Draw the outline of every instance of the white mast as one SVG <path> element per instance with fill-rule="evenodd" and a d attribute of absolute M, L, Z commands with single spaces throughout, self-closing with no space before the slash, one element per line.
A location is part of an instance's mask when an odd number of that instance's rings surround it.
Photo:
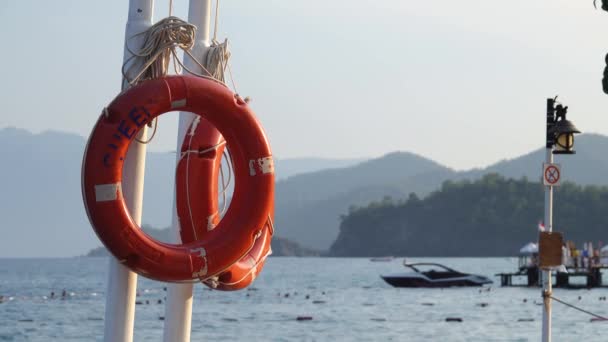
<path fill-rule="evenodd" d="M 551 310 L 551 300 L 549 297 L 552 293 L 552 274 L 550 269 L 542 269 L 542 285 L 543 305 L 542 328 L 542 333 L 541 337 L 543 342 L 551 342 L 551 334 L 552 336 L 551 327 L 552 323 Z M 545 185 L 544 213 L 544 222 L 546 231 L 552 232 L 553 224 L 552 216 L 553 212 L 553 186 L 549 185 Z M 553 147 L 546 147 L 546 156 L 545 161 L 548 165 L 553 163 Z"/>
<path fill-rule="evenodd" d="M 106 298 L 104 342 L 132 342 L 133 334 L 137 280 L 137 275 L 121 264 L 112 256 L 109 265 L 109 274 Z M 129 148 L 123 169 L 122 189 L 125 202 L 135 223 L 141 226 L 142 207 L 146 150 L 146 145 L 133 142 Z M 143 45 L 143 40 L 138 37 L 131 39 L 135 34 L 145 31 L 152 25 L 153 6 L 154 0 L 130 0 L 125 36 L 125 44 L 123 64 L 132 56 L 126 46 L 127 42 L 132 50 L 136 51 Z M 145 125 L 139 134 L 139 139 L 145 139 L 146 133 Z M 122 89 L 128 88 L 128 82 L 123 80 Z"/>
<path fill-rule="evenodd" d="M 190 342 L 193 289 L 193 284 L 170 284 L 168 288 L 167 299 L 165 309 L 165 320 L 163 341 L 167 342 Z M 192 54 L 200 63 L 210 47 L 210 30 L 211 0 L 190 0 L 189 7 L 188 21 L 197 27 L 195 44 L 192 50 Z M 195 116 L 194 114 L 186 112 L 180 112 L 179 120 L 177 146 L 177 160 L 179 162 L 181 146 L 188 128 Z M 172 226 L 173 238 L 175 242 L 181 242 L 179 231 L 179 224 L 176 211 L 175 198 L 175 189 L 174 192 L 174 197 Z M 189 69 L 202 74 L 203 72 L 197 63 L 186 54 L 184 56 L 184 65 Z"/>

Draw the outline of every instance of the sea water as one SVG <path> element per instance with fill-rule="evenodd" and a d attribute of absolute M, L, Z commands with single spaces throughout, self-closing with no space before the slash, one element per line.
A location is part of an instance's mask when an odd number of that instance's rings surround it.
<path fill-rule="evenodd" d="M 537 288 L 501 288 L 496 273 L 514 271 L 518 260 L 511 258 L 411 258 L 410 262 L 422 261 L 439 262 L 460 271 L 490 276 L 495 284 L 485 288 L 411 289 L 394 288 L 383 282 L 379 275 L 404 271 L 401 258 L 386 262 L 373 262 L 364 258 L 294 258 L 270 257 L 260 277 L 248 289 L 235 292 L 212 291 L 204 285 L 196 284 L 192 320 L 192 341 L 539 341 L 542 321 L 541 290 Z M 4 295 L 4 302 L 0 304 L 0 341 L 103 341 L 105 295 L 108 265 L 108 258 L 67 258 L 63 259 L 0 259 L 0 295 Z M 134 341 L 162 341 L 164 304 L 167 284 L 139 277 L 134 334 Z M 608 322 L 590 322 L 590 316 L 555 302 L 553 306 L 553 341 L 608 341 Z M 608 295 L 607 289 L 577 290 L 555 289 L 554 296 L 603 316 L 608 316 L 608 301 L 599 299 Z M 463 322 L 446 322 L 450 318 L 461 318 Z M 296 320 L 304 316 L 312 317 L 312 320 Z"/>

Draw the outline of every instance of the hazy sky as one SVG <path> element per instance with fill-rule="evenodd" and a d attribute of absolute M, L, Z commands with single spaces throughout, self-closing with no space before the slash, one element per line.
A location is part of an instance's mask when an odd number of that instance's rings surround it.
<path fill-rule="evenodd" d="M 601 82 L 605 55 L 608 50 L 608 13 L 593 8 L 592 0 L 442 0 L 422 1 L 400 0 L 222 0 L 220 15 L 220 38 L 228 37 L 232 44 L 232 66 L 240 94 L 253 97 L 252 106 L 261 119 L 277 158 L 313 156 L 338 158 L 373 157 L 397 150 L 414 152 L 458 169 L 484 166 L 502 159 L 514 157 L 541 146 L 544 140 L 545 99 L 557 94 L 570 108 L 569 118 L 583 131 L 608 134 L 608 97 L 602 93 Z M 15 126 L 35 132 L 51 129 L 88 135 L 102 107 L 118 93 L 128 1 L 20 1 L 0 1 L 0 39 L 3 43 L 0 95 L 1 102 L 0 127 Z M 175 149 L 177 114 L 161 120 L 159 133 L 151 149 L 164 151 Z M 156 19 L 168 15 L 168 1 L 156 2 Z M 186 19 L 187 1 L 175 1 L 175 14 Z"/>

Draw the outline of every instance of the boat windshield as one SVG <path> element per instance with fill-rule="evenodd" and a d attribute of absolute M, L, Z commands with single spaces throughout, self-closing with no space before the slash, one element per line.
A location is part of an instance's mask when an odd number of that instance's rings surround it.
<path fill-rule="evenodd" d="M 467 275 L 444 266 L 439 264 L 426 263 L 424 264 L 406 264 L 404 265 L 413 269 L 413 270 L 426 276 L 431 279 L 440 279 L 460 277 Z"/>
<path fill-rule="evenodd" d="M 404 263 L 404 266 L 408 267 L 412 269 L 417 272 L 422 273 L 433 272 L 431 273 L 442 272 L 458 272 L 454 270 L 442 265 L 433 263 L 422 263 L 410 264 Z"/>

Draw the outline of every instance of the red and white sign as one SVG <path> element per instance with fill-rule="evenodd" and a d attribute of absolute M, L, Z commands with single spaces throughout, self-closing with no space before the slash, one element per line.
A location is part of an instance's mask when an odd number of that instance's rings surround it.
<path fill-rule="evenodd" d="M 549 186 L 559 186 L 561 182 L 561 169 L 559 164 L 543 163 L 543 181 L 544 185 Z"/>

